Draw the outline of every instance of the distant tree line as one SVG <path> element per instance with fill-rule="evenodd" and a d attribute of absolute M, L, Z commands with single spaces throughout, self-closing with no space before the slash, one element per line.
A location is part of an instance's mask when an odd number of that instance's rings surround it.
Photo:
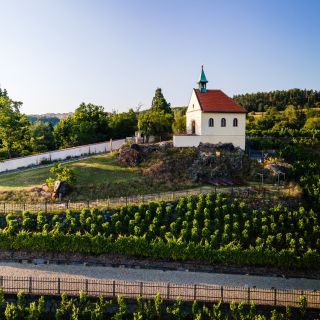
<path fill-rule="evenodd" d="M 57 117 L 52 117 L 39 115 L 27 115 L 28 119 L 31 123 L 40 121 L 43 122 L 49 123 L 53 126 L 54 126 L 61 120 Z"/>
<path fill-rule="evenodd" d="M 254 111 L 263 112 L 273 107 L 277 110 L 284 110 L 288 105 L 292 105 L 296 107 L 303 108 L 309 108 L 320 107 L 320 91 L 295 89 L 288 90 L 278 91 L 250 93 L 239 95 L 235 95 L 233 98 L 236 102 L 243 106 L 248 112 Z"/>
<path fill-rule="evenodd" d="M 150 135 L 166 138 L 170 137 L 173 131 L 179 133 L 185 132 L 185 108 L 179 108 L 172 110 L 169 103 L 165 99 L 160 88 L 156 90 L 151 106 L 149 110 L 142 111 L 130 109 L 128 112 L 106 112 L 103 107 L 89 103 L 81 103 L 77 109 L 71 114 L 60 120 L 58 117 L 34 116 L 28 117 L 20 112 L 21 102 L 13 101 L 8 95 L 7 91 L 0 88 L 0 159 L 4 159 L 22 156 L 64 148 L 105 141 L 111 139 L 117 139 L 134 136 L 136 131 L 139 130 L 144 134 L 147 140 Z"/>

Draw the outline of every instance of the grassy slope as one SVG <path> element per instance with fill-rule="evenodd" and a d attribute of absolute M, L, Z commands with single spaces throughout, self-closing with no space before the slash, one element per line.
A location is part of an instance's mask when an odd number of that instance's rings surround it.
<path fill-rule="evenodd" d="M 120 166 L 117 162 L 115 156 L 108 154 L 94 157 L 74 162 L 68 164 L 68 166 L 74 169 L 77 177 L 77 184 L 80 186 L 91 184 L 99 184 L 107 182 L 105 181 L 111 182 L 135 179 L 140 176 L 139 170 Z M 31 169 L 13 173 L 2 175 L 0 175 L 0 190 L 20 188 L 29 188 L 41 185 L 50 175 L 50 167 L 41 168 Z"/>
<path fill-rule="evenodd" d="M 76 187 L 73 192 L 69 196 L 71 200 L 84 200 L 132 195 L 143 194 L 189 188 L 194 186 L 193 184 L 183 185 L 160 184 L 158 183 L 150 185 L 145 180 L 139 169 L 122 166 L 118 164 L 116 155 L 112 154 L 107 154 L 84 159 L 66 164 L 75 170 L 77 180 Z M 32 189 L 36 187 L 40 187 L 50 175 L 50 166 L 38 168 L 28 169 L 13 173 L 0 175 L 0 201 L 9 201 L 28 202 L 41 201 L 41 195 Z"/>
<path fill-rule="evenodd" d="M 125 195 L 131 185 L 143 185 L 142 181 L 143 177 L 139 169 L 120 166 L 117 162 L 116 156 L 112 154 L 107 154 L 68 163 L 67 165 L 74 169 L 76 174 L 77 180 L 76 188 L 70 196 L 73 199 L 83 199 L 112 196 Z M 50 166 L 38 168 L 28 169 L 13 173 L 0 175 L 0 201 L 28 201 L 42 200 L 38 192 L 31 190 L 35 187 L 41 186 L 50 175 Z M 106 183 L 109 187 L 101 194 L 97 194 L 96 188 Z M 146 193 L 142 191 L 141 193 Z"/>
<path fill-rule="evenodd" d="M 138 170 L 121 166 L 118 164 L 114 155 L 108 154 L 68 163 L 68 166 L 74 169 L 77 177 L 77 184 L 80 186 L 91 184 L 99 184 L 107 182 L 117 182 L 126 181 L 139 178 L 141 176 Z M 50 175 L 49 171 L 50 167 L 43 167 L 41 168 L 31 169 L 9 174 L 0 175 L 0 190 L 20 188 L 29 188 L 41 185 Z"/>

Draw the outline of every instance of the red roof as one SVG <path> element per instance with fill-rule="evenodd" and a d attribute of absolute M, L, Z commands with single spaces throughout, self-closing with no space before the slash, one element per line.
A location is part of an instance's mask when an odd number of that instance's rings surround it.
<path fill-rule="evenodd" d="M 205 112 L 226 112 L 245 113 L 247 112 L 243 107 L 238 104 L 232 99 L 226 95 L 223 91 L 219 90 L 208 90 L 202 94 L 198 89 L 194 89 L 202 111 Z"/>

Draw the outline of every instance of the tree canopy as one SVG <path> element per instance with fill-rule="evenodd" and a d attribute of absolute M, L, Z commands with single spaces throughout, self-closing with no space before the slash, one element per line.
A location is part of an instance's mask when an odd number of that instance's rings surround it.
<path fill-rule="evenodd" d="M 238 95 L 234 95 L 233 99 L 245 108 L 248 112 L 254 111 L 258 111 L 260 112 L 267 111 L 269 108 L 274 107 L 278 110 L 283 110 L 289 105 L 291 105 L 302 108 L 311 108 L 320 106 L 320 91 L 310 90 L 294 89 L 290 89 L 290 90 L 262 92 L 242 94 Z"/>
<path fill-rule="evenodd" d="M 19 108 L 19 104 L 13 101 L 6 95 L 2 95 L 0 98 L 0 138 L 2 149 L 6 154 L 8 158 L 21 154 L 21 155 L 25 155 L 24 149 L 28 149 L 27 144 L 28 144 L 29 130 L 29 123 L 25 115 L 21 114 Z"/>
<path fill-rule="evenodd" d="M 162 93 L 162 89 L 161 88 L 157 88 L 155 92 L 155 94 L 152 100 L 151 109 L 153 111 L 162 111 L 165 113 L 172 113 L 171 106 L 170 108 L 170 103 L 167 102 Z"/>

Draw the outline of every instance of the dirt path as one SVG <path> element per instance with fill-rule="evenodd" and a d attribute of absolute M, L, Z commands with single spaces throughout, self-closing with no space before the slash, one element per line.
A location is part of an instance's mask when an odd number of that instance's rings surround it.
<path fill-rule="evenodd" d="M 289 278 L 266 276 L 261 276 L 217 273 L 195 272 L 166 270 L 166 271 L 161 270 L 137 268 L 121 268 L 78 265 L 35 264 L 25 263 L 10 263 L 0 262 L 0 276 L 4 276 L 56 278 L 90 279 L 99 280 L 116 280 L 133 281 L 156 282 L 167 282 L 179 284 L 210 284 L 237 287 L 246 287 L 286 289 L 311 290 L 320 290 L 320 280 L 299 278 Z"/>

